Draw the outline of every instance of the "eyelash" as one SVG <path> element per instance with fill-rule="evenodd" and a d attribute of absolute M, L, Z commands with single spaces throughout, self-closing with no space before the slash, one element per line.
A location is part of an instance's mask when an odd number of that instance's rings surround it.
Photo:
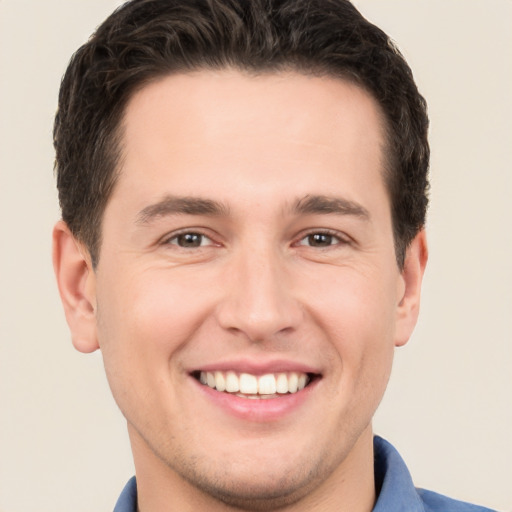
<path fill-rule="evenodd" d="M 305 246 L 315 248 L 326 249 L 334 247 L 346 245 L 350 244 L 348 237 L 341 234 L 339 232 L 325 229 L 319 229 L 317 230 L 312 230 L 302 236 L 294 245 L 299 246 Z M 320 245 L 318 246 L 308 244 L 300 243 L 311 237 L 316 237 L 314 236 L 319 236 L 330 237 L 331 241 L 337 241 L 334 243 L 330 243 L 325 246 Z"/>
<path fill-rule="evenodd" d="M 342 236 L 339 232 L 323 229 L 317 229 L 301 235 L 301 237 L 292 245 L 297 246 L 304 246 L 314 248 L 326 249 L 338 246 L 350 244 L 350 240 L 348 240 L 346 236 Z M 174 245 L 182 249 L 199 249 L 208 246 L 216 245 L 212 238 L 198 230 L 185 230 L 181 232 L 175 233 L 170 237 L 163 239 L 163 245 Z M 186 246 L 178 244 L 180 237 L 188 237 L 186 236 L 199 237 L 199 245 L 193 245 L 193 241 L 191 240 L 192 245 Z M 311 237 L 327 237 L 330 242 L 336 241 L 333 243 L 329 243 L 326 245 L 317 245 L 311 244 L 312 240 Z M 310 243 L 303 243 L 306 239 Z M 208 243 L 204 244 L 205 239 Z"/>
<path fill-rule="evenodd" d="M 212 238 L 198 230 L 184 230 L 184 231 L 176 233 L 169 237 L 167 237 L 162 241 L 163 245 L 174 245 L 182 249 L 196 249 L 206 247 L 202 244 L 206 240 L 210 241 L 206 246 L 216 245 Z M 181 237 L 185 237 L 187 236 L 193 236 L 200 237 L 201 240 L 199 245 L 195 246 L 194 245 L 188 246 L 179 245 L 178 241 Z"/>

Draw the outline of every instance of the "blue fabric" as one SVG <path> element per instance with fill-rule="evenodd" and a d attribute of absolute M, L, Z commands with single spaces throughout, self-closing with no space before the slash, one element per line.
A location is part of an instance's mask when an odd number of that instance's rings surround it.
<path fill-rule="evenodd" d="M 374 455 L 375 479 L 378 496 L 373 512 L 496 512 L 487 508 L 452 499 L 434 492 L 415 488 L 410 474 L 403 460 L 395 448 L 382 438 L 374 436 Z"/>
<path fill-rule="evenodd" d="M 137 495 L 136 478 L 132 477 L 125 486 L 118 500 L 114 509 L 114 512 L 137 512 Z"/>
<path fill-rule="evenodd" d="M 378 496 L 373 512 L 495 512 L 490 509 L 451 499 L 433 492 L 415 488 L 410 474 L 402 458 L 391 444 L 376 435 L 374 439 L 375 479 Z M 126 485 L 115 507 L 114 512 L 137 512 L 137 492 L 135 476 Z"/>

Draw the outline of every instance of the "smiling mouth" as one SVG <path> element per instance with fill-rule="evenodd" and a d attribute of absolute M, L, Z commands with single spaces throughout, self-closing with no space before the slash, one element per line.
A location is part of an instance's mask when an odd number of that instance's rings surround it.
<path fill-rule="evenodd" d="M 198 371 L 192 374 L 194 378 L 204 385 L 219 392 L 228 393 L 237 396 L 250 399 L 262 399 L 277 398 L 284 395 L 297 393 L 305 388 L 318 376 L 314 374 L 299 372 L 290 372 L 270 373 L 262 375 L 255 375 L 247 373 L 239 373 L 232 371 L 214 371 L 210 372 Z"/>

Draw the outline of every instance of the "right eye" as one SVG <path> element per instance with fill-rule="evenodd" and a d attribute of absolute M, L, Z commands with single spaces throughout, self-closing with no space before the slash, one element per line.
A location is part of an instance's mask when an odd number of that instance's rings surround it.
<path fill-rule="evenodd" d="M 307 245 L 313 247 L 327 247 L 339 243 L 339 240 L 334 237 L 333 235 L 325 233 L 314 233 L 307 236 L 301 241 L 301 245 Z"/>
<path fill-rule="evenodd" d="M 212 240 L 205 235 L 200 233 L 194 232 L 185 232 L 173 236 L 166 241 L 167 244 L 176 245 L 183 248 L 189 249 L 202 247 L 211 245 L 213 244 Z"/>

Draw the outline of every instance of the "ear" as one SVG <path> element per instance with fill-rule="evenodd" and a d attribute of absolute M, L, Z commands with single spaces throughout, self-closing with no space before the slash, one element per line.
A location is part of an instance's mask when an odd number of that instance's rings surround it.
<path fill-rule="evenodd" d="M 406 252 L 404 266 L 401 272 L 399 295 L 399 302 L 397 306 L 397 315 L 395 341 L 395 346 L 402 346 L 408 341 L 415 327 L 419 313 L 420 299 L 422 281 L 428 257 L 428 251 L 425 230 L 421 230 L 412 241 Z"/>
<path fill-rule="evenodd" d="M 87 353 L 92 352 L 99 348 L 96 327 L 96 309 L 95 276 L 88 251 L 73 236 L 65 222 L 59 221 L 55 226 L 53 232 L 53 264 L 60 295 L 63 305 L 67 322 L 71 332 L 74 347 L 81 352 Z"/>

